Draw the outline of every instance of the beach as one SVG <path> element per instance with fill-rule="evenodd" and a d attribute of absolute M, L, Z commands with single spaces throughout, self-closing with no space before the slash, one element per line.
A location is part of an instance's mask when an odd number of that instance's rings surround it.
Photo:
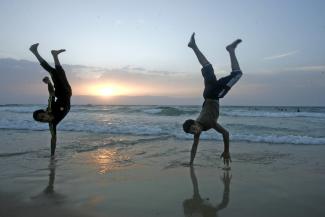
<path fill-rule="evenodd" d="M 219 123 L 230 131 L 230 150 L 232 161 L 229 168 L 225 166 L 220 158 L 223 148 L 222 136 L 211 130 L 202 134 L 193 168 L 189 166 L 190 154 L 193 136 L 183 132 L 182 123 L 189 118 L 196 118 L 202 106 L 116 106 L 94 105 L 73 105 L 69 114 L 58 127 L 57 147 L 55 158 L 50 159 L 50 135 L 47 124 L 35 122 L 31 115 L 33 111 L 46 105 L 0 105 L 0 112 L 0 205 L 0 217 L 19 216 L 186 216 L 324 216 L 325 188 L 323 184 L 325 180 L 325 107 L 287 107 L 221 106 Z"/>
<path fill-rule="evenodd" d="M 53 160 L 49 157 L 49 133 L 45 131 L 15 130 L 1 130 L 0 179 L 0 195 L 1 203 L 0 216 L 73 216 L 239 216 L 324 216 L 325 188 L 323 184 L 325 180 L 325 145 L 315 145 L 270 144 L 246 142 L 231 142 L 231 151 L 232 161 L 230 169 L 225 167 L 219 157 L 223 150 L 223 143 L 204 139 L 200 144 L 193 168 L 188 166 L 191 141 L 172 138 L 131 136 L 111 134 L 76 132 L 60 132 L 56 156 Z M 23 148 L 17 152 L 18 146 Z"/>
<path fill-rule="evenodd" d="M 95 1 L 22 1 L 0 0 L 1 39 L 0 58 L 0 217 L 249 217 L 325 217 L 325 1 L 203 1 Z"/>

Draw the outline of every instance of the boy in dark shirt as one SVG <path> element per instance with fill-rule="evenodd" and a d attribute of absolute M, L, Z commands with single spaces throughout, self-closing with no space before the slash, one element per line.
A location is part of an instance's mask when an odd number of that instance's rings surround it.
<path fill-rule="evenodd" d="M 218 80 L 216 77 L 212 66 L 201 52 L 197 46 L 194 37 L 196 33 L 193 33 L 189 42 L 188 47 L 192 48 L 202 66 L 202 74 L 204 78 L 204 83 L 205 87 L 204 89 L 203 96 L 205 100 L 203 104 L 202 109 L 199 116 L 195 121 L 190 119 L 185 121 L 183 125 L 183 130 L 187 133 L 194 134 L 194 140 L 191 151 L 191 157 L 190 164 L 192 165 L 196 154 L 197 148 L 199 141 L 200 135 L 202 131 L 206 131 L 210 129 L 214 129 L 218 132 L 222 134 L 224 143 L 224 151 L 221 156 L 223 159 L 225 164 L 229 165 L 231 161 L 229 150 L 229 135 L 228 131 L 216 122 L 219 116 L 219 98 L 223 98 L 235 83 L 239 80 L 242 75 L 235 53 L 235 49 L 242 40 L 238 39 L 226 47 L 226 50 L 230 53 L 231 66 L 232 70 L 231 74 Z"/>
<path fill-rule="evenodd" d="M 60 53 L 65 51 L 64 49 L 58 50 L 52 50 L 51 52 L 54 59 L 55 68 L 51 67 L 39 54 L 37 49 L 39 44 L 38 43 L 31 45 L 30 50 L 35 56 L 38 60 L 43 68 L 48 71 L 54 84 L 54 87 L 50 80 L 47 76 L 43 78 L 43 82 L 47 84 L 48 86 L 49 95 L 48 106 L 46 110 L 36 110 L 33 114 L 33 118 L 37 121 L 42 122 L 49 123 L 49 127 L 51 132 L 51 156 L 54 156 L 56 145 L 56 127 L 61 120 L 66 116 L 70 109 L 70 100 L 72 93 L 72 91 L 63 69 L 59 61 L 58 56 Z"/>

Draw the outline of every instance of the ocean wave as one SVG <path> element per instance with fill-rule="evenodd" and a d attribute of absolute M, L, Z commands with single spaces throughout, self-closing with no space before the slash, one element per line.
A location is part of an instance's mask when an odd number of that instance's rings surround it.
<path fill-rule="evenodd" d="M 246 142 L 262 143 L 275 144 L 283 144 L 304 145 L 325 145 L 325 138 L 323 137 L 298 136 L 296 135 L 264 135 L 244 134 L 232 134 L 230 137 L 230 141 L 241 142 L 241 141 Z M 211 140 L 218 141 L 222 142 L 222 136 L 218 134 L 207 133 L 206 135 L 202 134 L 201 138 L 199 139 L 206 140 Z M 192 135 L 184 134 L 180 134 L 175 137 L 179 139 L 185 139 L 190 140 L 194 139 Z"/>
<path fill-rule="evenodd" d="M 193 135 L 184 133 L 181 129 L 174 129 L 170 130 L 164 129 L 158 126 L 154 128 L 149 126 L 139 126 L 135 128 L 131 126 L 131 127 L 122 126 L 109 128 L 110 127 L 91 127 L 93 128 L 85 127 L 69 127 L 63 126 L 58 128 L 58 131 L 67 132 L 76 132 L 97 133 L 102 134 L 102 133 L 114 135 L 123 135 L 144 136 L 143 140 L 139 140 L 138 142 L 144 142 L 149 139 L 145 137 L 158 137 L 159 139 L 173 137 L 177 139 L 184 140 L 193 140 Z M 258 143 L 281 144 L 310 145 L 325 145 L 325 137 L 317 137 L 298 135 L 287 135 L 265 134 L 235 133 L 231 134 L 230 141 L 240 142 L 241 141 Z M 201 140 L 207 140 L 222 141 L 222 136 L 212 131 L 209 132 L 205 132 L 201 134 Z M 0 127 L 0 129 L 7 130 L 21 130 L 40 131 L 44 131 L 49 130 L 47 126 L 42 125 L 41 127 L 24 127 L 8 128 Z M 117 141 L 119 142 L 112 142 L 106 145 L 123 144 L 127 145 L 129 142 L 125 142 Z M 128 145 L 136 144 L 132 142 Z"/>
<path fill-rule="evenodd" d="M 283 136 L 275 135 L 245 135 L 241 134 L 243 135 L 234 135 L 230 138 L 235 141 L 240 141 L 257 142 L 275 144 L 287 144 L 306 145 L 325 145 L 325 138 L 319 138 L 307 136 L 287 135 Z"/>
<path fill-rule="evenodd" d="M 177 116 L 189 114 L 195 114 L 199 112 L 197 108 L 193 109 L 186 107 L 181 108 L 173 107 L 159 106 L 161 107 L 145 109 L 142 111 L 145 113 L 157 115 L 166 116 Z"/>
<path fill-rule="evenodd" d="M 174 106 L 95 106 L 97 107 L 91 106 L 74 106 L 71 108 L 71 112 L 95 113 L 119 114 L 135 114 L 135 113 L 151 115 L 164 116 L 179 116 L 189 114 L 195 114 L 199 112 L 198 106 L 197 108 Z"/>
<path fill-rule="evenodd" d="M 200 106 L 113 106 L 73 105 L 70 113 L 58 127 L 58 131 L 96 133 L 104 133 L 118 135 L 129 135 L 142 136 L 145 138 L 152 136 L 171 136 L 180 139 L 193 139 L 192 135 L 183 133 L 182 124 L 186 115 L 195 116 L 200 110 Z M 231 140 L 238 141 L 259 142 L 277 144 L 283 143 L 294 144 L 325 144 L 324 125 L 325 111 L 324 107 L 319 107 L 303 108 L 297 113 L 295 108 L 289 108 L 285 111 L 272 107 L 260 107 L 256 109 L 252 107 L 224 107 L 221 111 L 223 125 L 233 133 Z M 32 117 L 32 111 L 45 105 L 26 105 L 22 106 L 12 105 L 4 105 L 0 107 L 0 129 L 41 131 L 48 130 L 48 124 L 35 122 Z M 202 133 L 201 139 L 214 140 L 222 140 L 222 136 L 212 131 Z M 257 118 L 229 118 L 234 116 L 247 117 L 259 117 Z M 295 117 L 306 117 L 304 118 L 297 118 Z"/>
<path fill-rule="evenodd" d="M 181 139 L 193 139 L 192 135 L 184 133 L 181 126 L 182 122 L 182 118 L 177 119 L 173 118 L 152 120 L 149 118 L 138 117 L 129 122 L 120 117 L 116 119 L 106 121 L 102 119 L 94 120 L 88 119 L 86 115 L 84 120 L 77 116 L 71 115 L 57 127 L 57 131 L 96 133 L 104 133 L 118 135 L 131 135 L 147 137 L 150 136 L 172 136 Z M 313 133 L 305 133 L 301 129 L 296 127 L 294 128 L 282 127 L 281 129 L 276 125 L 272 126 L 260 124 L 260 126 L 239 123 L 237 124 L 224 124 L 233 133 L 230 140 L 237 141 L 259 142 L 277 144 L 281 143 L 294 144 L 308 144 L 325 145 L 325 139 L 320 128 L 313 128 L 318 131 L 313 131 Z M 32 117 L 21 118 L 11 115 L 11 116 L 0 120 L 0 129 L 7 130 L 19 130 L 42 131 L 48 130 L 48 124 L 44 123 L 39 123 L 33 120 Z M 207 132 L 202 133 L 201 138 L 209 140 L 222 140 L 222 136 L 214 131 L 212 130 Z"/>
<path fill-rule="evenodd" d="M 224 111 L 223 110 L 222 115 L 228 116 L 243 117 L 261 117 L 280 118 L 286 118 L 301 117 L 320 118 L 325 118 L 325 113 L 309 112 L 288 112 L 278 111 L 274 112 L 270 111 L 253 111 L 241 110 L 238 110 L 234 111 Z"/>
<path fill-rule="evenodd" d="M 44 105 L 40 105 L 42 106 L 1 106 L 0 108 L 0 112 L 4 112 L 17 113 L 30 113 L 30 114 L 34 112 L 34 111 L 38 109 L 43 109 L 41 108 L 45 109 L 47 107 Z"/>
<path fill-rule="evenodd" d="M 0 153 L 0 157 L 10 157 L 23 155 L 32 153 L 34 151 L 26 151 L 24 152 L 20 152 L 6 153 Z"/>
<path fill-rule="evenodd" d="M 119 114 L 123 115 L 138 114 L 160 116 L 171 116 L 194 115 L 200 113 L 200 106 L 129 106 L 107 105 L 73 105 L 70 111 L 71 113 L 86 114 L 90 113 L 91 114 Z M 229 107 L 226 106 L 221 108 L 221 116 L 236 117 L 255 117 L 278 118 L 293 118 L 297 117 L 314 118 L 318 118 L 325 119 L 325 113 L 324 108 L 304 108 L 299 113 L 296 109 L 290 108 L 286 110 L 281 110 L 274 108 L 264 108 L 264 107 L 253 109 L 253 107 Z M 46 105 L 17 105 L 14 104 L 10 105 L 0 105 L 0 112 L 7 112 L 21 114 L 30 114 L 37 109 L 46 108 Z"/>
<path fill-rule="evenodd" d="M 223 126 L 227 129 L 235 129 L 239 130 L 244 129 L 249 129 L 249 131 L 258 132 L 264 131 L 265 132 L 271 132 L 277 131 L 277 132 L 281 131 L 286 132 L 294 131 L 296 132 L 298 131 L 292 128 L 280 126 L 267 126 L 260 124 L 259 125 L 255 124 L 250 124 L 236 123 L 232 123 L 230 124 L 226 124 Z"/>

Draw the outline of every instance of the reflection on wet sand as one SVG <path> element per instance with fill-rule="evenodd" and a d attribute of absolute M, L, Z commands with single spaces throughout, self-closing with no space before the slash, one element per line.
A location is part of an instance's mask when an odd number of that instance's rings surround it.
<path fill-rule="evenodd" d="M 114 157 L 115 159 L 118 154 L 117 151 L 108 149 L 104 149 L 97 151 L 97 152 L 95 156 L 95 160 L 99 168 L 99 174 L 105 174 L 111 172 L 111 171 L 114 167 L 113 162 L 114 164 Z"/>
<path fill-rule="evenodd" d="M 55 178 L 56 166 L 56 162 L 57 160 L 53 158 L 51 158 L 50 161 L 48 168 L 50 173 L 49 174 L 49 179 L 48 184 L 44 190 L 41 193 L 37 195 L 32 197 L 33 200 L 38 200 L 41 202 L 45 202 L 42 200 L 47 199 L 47 201 L 56 204 L 61 204 L 64 202 L 65 196 L 59 193 L 55 192 L 54 187 Z"/>
<path fill-rule="evenodd" d="M 193 198 L 184 200 L 183 205 L 184 212 L 185 216 L 197 216 L 212 217 L 216 217 L 219 211 L 227 207 L 229 201 L 230 187 L 231 175 L 229 175 L 229 171 L 224 171 L 222 179 L 224 186 L 224 190 L 222 200 L 217 206 L 210 205 L 208 200 L 202 199 L 202 198 L 199 192 L 198 181 L 193 167 L 191 165 L 190 170 L 190 175 L 193 186 Z"/>
<path fill-rule="evenodd" d="M 96 166 L 99 174 L 104 175 L 102 174 L 107 174 L 113 171 L 114 170 L 123 168 L 134 164 L 131 159 L 129 154 L 128 153 L 124 153 L 123 150 L 115 148 L 104 148 L 106 149 L 101 149 L 97 150 L 91 154 L 91 157 L 88 162 Z"/>

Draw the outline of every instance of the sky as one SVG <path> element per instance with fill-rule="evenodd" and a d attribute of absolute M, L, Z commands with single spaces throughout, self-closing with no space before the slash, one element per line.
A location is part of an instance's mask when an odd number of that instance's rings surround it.
<path fill-rule="evenodd" d="M 202 102 L 203 81 L 200 70 L 201 68 L 193 52 L 187 46 L 191 33 L 195 32 L 198 46 L 212 64 L 218 78 L 230 74 L 230 61 L 225 46 L 240 37 L 243 41 L 236 52 L 244 75 L 223 100 L 226 105 L 318 105 L 325 106 L 325 34 L 325 1 L 267 0 L 201 0 L 148 0 L 64 1 L 32 0 L 28 1 L 0 0 L 0 25 L 1 29 L 0 40 L 0 104 L 13 103 L 37 103 L 46 102 L 47 91 L 41 80 L 46 74 L 28 49 L 31 44 L 39 42 L 39 53 L 52 64 L 51 49 L 66 48 L 66 52 L 61 54 L 60 58 L 72 87 L 75 103 L 125 103 L 129 102 L 143 104 L 157 103 L 168 104 L 174 103 L 196 104 Z M 119 96 L 124 96 L 123 101 L 116 101 Z"/>

